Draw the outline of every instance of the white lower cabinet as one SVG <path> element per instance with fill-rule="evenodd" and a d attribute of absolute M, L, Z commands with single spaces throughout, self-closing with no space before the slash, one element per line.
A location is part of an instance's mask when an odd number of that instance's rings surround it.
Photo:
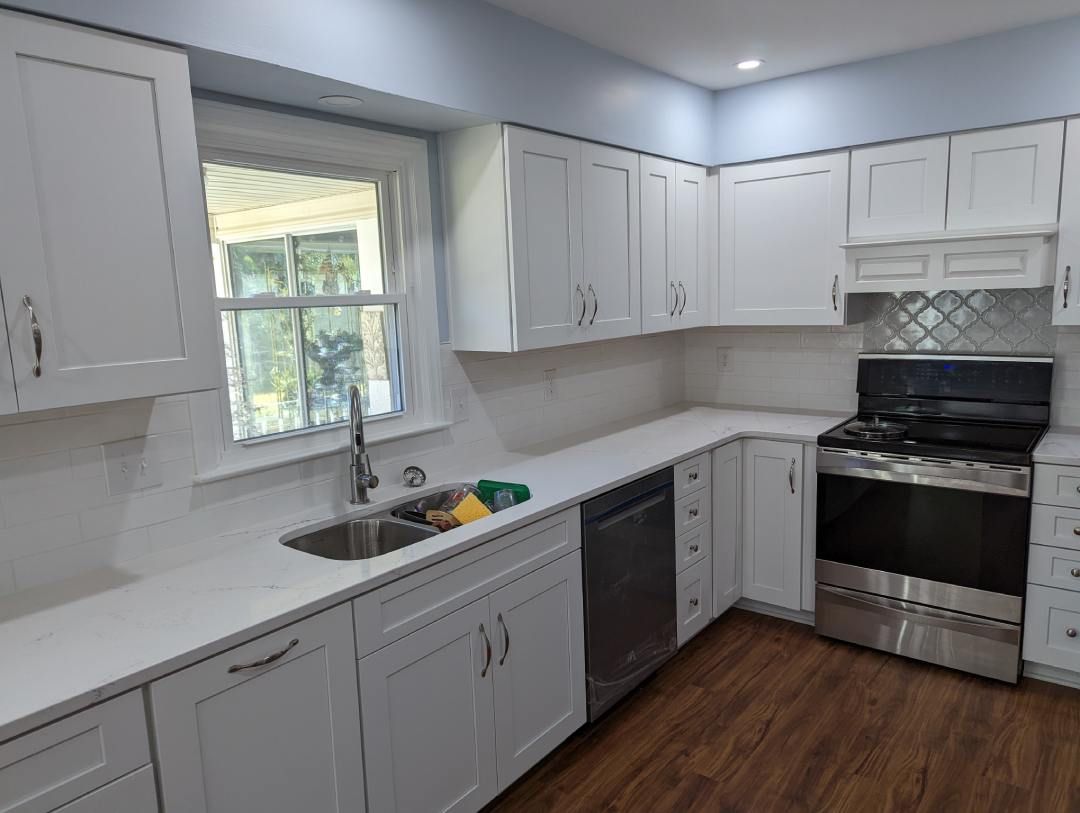
<path fill-rule="evenodd" d="M 801 608 L 803 446 L 799 443 L 752 439 L 744 442 L 742 595 L 746 598 L 795 610 Z"/>
<path fill-rule="evenodd" d="M 712 520 L 713 614 L 716 618 L 736 602 L 742 595 L 742 556 L 741 505 L 743 472 L 742 457 L 743 441 L 736 441 L 715 449 L 712 455 L 713 513 Z"/>
<path fill-rule="evenodd" d="M 363 762 L 351 607 L 343 604 L 154 682 L 150 689 L 164 813 L 354 813 L 364 810 Z"/>
<path fill-rule="evenodd" d="M 359 660 L 359 672 L 368 794 L 372 811 L 422 811 L 477 810 L 536 763 L 585 722 L 584 641 L 580 552 L 574 551 Z"/>
<path fill-rule="evenodd" d="M 676 577 L 677 607 L 677 644 L 680 648 L 708 625 L 712 618 L 712 574 L 709 560 L 704 560 L 689 567 Z"/>

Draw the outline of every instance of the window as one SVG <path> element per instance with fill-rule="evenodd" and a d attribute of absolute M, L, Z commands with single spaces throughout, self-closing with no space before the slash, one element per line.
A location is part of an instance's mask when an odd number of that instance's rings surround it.
<path fill-rule="evenodd" d="M 364 415 L 372 417 L 400 414 L 404 409 L 399 326 L 406 299 L 399 293 L 389 249 L 393 241 L 383 239 L 386 179 L 344 180 L 204 161 L 203 170 L 222 335 L 232 440 L 243 441 L 342 422 L 348 418 L 348 386 L 360 386 Z"/>
<path fill-rule="evenodd" d="M 410 434 L 442 425 L 437 339 L 434 334 L 434 280 L 425 143 L 420 140 L 201 101 L 196 107 L 218 314 L 220 318 L 223 382 L 215 402 L 222 420 L 208 443 L 195 443 L 201 479 L 217 479 L 219 472 L 254 470 L 279 461 L 319 455 L 345 446 L 349 385 L 360 387 L 365 419 L 375 421 L 380 429 L 367 432 L 372 439 Z M 236 143 L 232 140 L 241 123 L 252 130 Z"/>

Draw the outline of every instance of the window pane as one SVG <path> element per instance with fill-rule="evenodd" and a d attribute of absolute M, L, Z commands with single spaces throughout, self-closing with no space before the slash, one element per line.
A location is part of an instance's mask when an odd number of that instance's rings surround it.
<path fill-rule="evenodd" d="M 300 400 L 298 359 L 293 311 L 286 309 L 259 310 L 222 312 L 222 323 L 226 360 L 226 369 L 234 439 L 240 440 L 299 429 L 304 426 L 302 405 Z"/>
<path fill-rule="evenodd" d="M 305 296 L 357 294 L 363 289 L 362 274 L 356 229 L 345 231 L 338 231 L 292 237 L 292 242 L 298 280 L 298 293 Z M 368 293 L 381 293 L 381 278 L 376 278 L 379 288 L 376 292 L 368 289 Z"/>
<path fill-rule="evenodd" d="M 309 425 L 313 426 L 348 420 L 347 386 L 354 383 L 360 386 L 365 417 L 402 411 L 397 339 L 396 310 L 394 305 L 308 308 L 300 310 L 306 368 L 305 380 Z"/>
<path fill-rule="evenodd" d="M 231 285 L 230 295 L 237 298 L 259 296 L 285 296 L 289 295 L 288 274 L 285 241 L 279 238 L 228 244 L 228 262 Z"/>

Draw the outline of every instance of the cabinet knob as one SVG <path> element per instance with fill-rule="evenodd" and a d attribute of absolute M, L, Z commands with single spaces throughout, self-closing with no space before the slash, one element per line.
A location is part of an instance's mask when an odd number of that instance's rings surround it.
<path fill-rule="evenodd" d="M 1077 638 L 1077 630 L 1071 627 L 1066 629 L 1066 633 L 1067 637 L 1072 638 Z"/>
<path fill-rule="evenodd" d="M 697 508 L 691 508 L 688 512 L 688 516 L 693 519 L 698 517 L 699 512 Z"/>
<path fill-rule="evenodd" d="M 1073 531 L 1073 535 L 1080 536 L 1080 527 L 1074 527 Z"/>
<path fill-rule="evenodd" d="M 696 608 L 699 604 L 699 599 L 696 597 L 690 599 L 689 603 L 691 608 Z M 1073 636 L 1075 636 L 1075 630 L 1072 630 Z"/>
<path fill-rule="evenodd" d="M 699 545 L 695 544 L 689 545 L 689 552 L 692 554 L 696 554 L 699 550 Z M 1074 569 L 1073 576 L 1080 576 L 1080 569 Z"/>
<path fill-rule="evenodd" d="M 692 471 L 688 473 L 688 480 L 692 482 L 697 481 L 698 477 L 698 471 Z"/>
<path fill-rule="evenodd" d="M 1075 567 L 1070 570 L 1070 575 L 1075 578 L 1080 578 L 1080 567 Z"/>

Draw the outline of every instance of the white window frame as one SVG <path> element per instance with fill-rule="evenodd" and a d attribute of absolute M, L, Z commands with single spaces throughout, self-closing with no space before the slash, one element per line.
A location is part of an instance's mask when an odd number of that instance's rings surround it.
<path fill-rule="evenodd" d="M 254 167 L 370 180 L 372 170 L 386 176 L 385 186 L 380 185 L 380 207 L 389 206 L 382 217 L 387 278 L 399 273 L 401 281 L 395 292 L 370 297 L 398 304 L 403 412 L 373 417 L 364 427 L 368 445 L 444 429 L 449 424 L 444 415 L 435 294 L 435 273 L 427 142 L 417 138 L 206 100 L 195 100 L 195 119 L 200 161 L 240 164 Z M 197 482 L 208 482 L 336 453 L 349 448 L 348 429 L 339 423 L 240 441 L 233 440 L 222 337 L 218 337 L 219 389 L 192 394 L 190 402 Z M 355 297 L 275 297 L 273 306 L 333 306 Z M 251 307 L 267 307 L 268 301 L 254 298 Z M 214 291 L 213 268 L 206 268 Z M 220 318 L 214 327 L 220 332 Z"/>

